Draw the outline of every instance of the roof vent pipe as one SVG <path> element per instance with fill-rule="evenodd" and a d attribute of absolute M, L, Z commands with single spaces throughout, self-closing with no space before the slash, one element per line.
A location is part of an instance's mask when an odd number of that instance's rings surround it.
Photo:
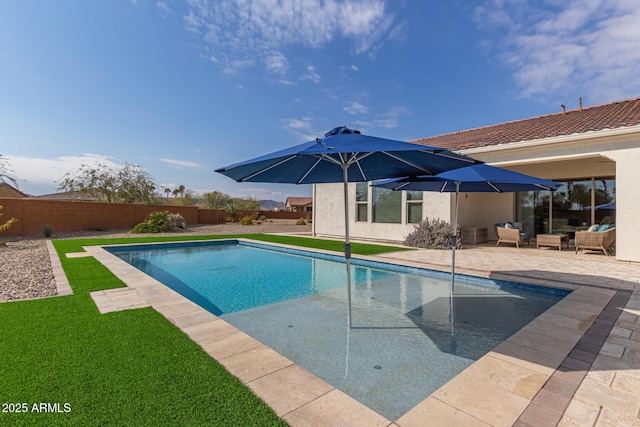
<path fill-rule="evenodd" d="M 579 111 L 581 112 L 583 111 L 582 98 L 583 97 L 579 97 Z"/>
<path fill-rule="evenodd" d="M 563 111 L 563 115 L 567 114 L 566 113 L 566 108 L 564 104 L 559 105 L 561 106 Z"/>

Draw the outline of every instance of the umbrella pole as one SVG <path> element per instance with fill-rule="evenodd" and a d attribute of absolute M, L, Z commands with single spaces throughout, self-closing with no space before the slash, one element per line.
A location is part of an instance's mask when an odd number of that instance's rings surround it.
<path fill-rule="evenodd" d="M 348 317 L 348 328 L 351 328 L 352 324 L 351 295 L 351 280 L 350 269 L 351 247 L 349 239 L 349 217 L 348 194 L 348 174 L 347 170 L 348 166 L 347 164 L 342 164 L 343 172 L 344 201 L 345 237 L 344 251 L 346 264 L 347 284 Z"/>
<path fill-rule="evenodd" d="M 457 243 L 458 210 L 458 200 L 460 183 L 461 182 L 457 181 L 455 182 L 456 188 L 454 206 L 454 222 L 453 233 L 451 241 L 452 245 L 452 258 L 451 275 L 450 298 L 450 308 L 451 320 L 452 334 L 453 336 L 454 320 L 454 295 L 455 273 L 455 254 Z"/>

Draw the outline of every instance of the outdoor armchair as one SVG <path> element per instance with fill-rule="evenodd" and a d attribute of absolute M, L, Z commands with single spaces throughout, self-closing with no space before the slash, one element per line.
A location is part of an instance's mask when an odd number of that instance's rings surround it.
<path fill-rule="evenodd" d="M 616 235 L 615 228 L 608 228 L 607 230 L 601 231 L 577 231 L 575 234 L 575 244 L 576 252 L 581 249 L 587 249 L 602 250 L 607 256 L 613 254 Z"/>
<path fill-rule="evenodd" d="M 529 238 L 527 234 L 523 232 L 518 228 L 508 228 L 499 224 L 494 224 L 494 230 L 498 238 L 496 245 L 497 246 L 501 243 L 514 243 L 518 249 L 520 244 L 525 242 L 529 245 Z"/>

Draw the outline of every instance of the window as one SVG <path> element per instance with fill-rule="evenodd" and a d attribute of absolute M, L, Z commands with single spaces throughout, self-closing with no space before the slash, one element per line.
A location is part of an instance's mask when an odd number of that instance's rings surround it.
<path fill-rule="evenodd" d="M 422 209 L 423 193 L 420 191 L 406 191 L 406 203 L 407 219 L 407 223 L 418 223 L 422 221 Z"/>
<path fill-rule="evenodd" d="M 356 222 L 368 222 L 368 191 L 369 185 L 365 182 L 356 183 Z"/>
<path fill-rule="evenodd" d="M 378 223 L 401 223 L 402 215 L 401 211 L 402 205 L 402 192 L 378 187 L 372 187 L 373 218 L 373 222 Z"/>

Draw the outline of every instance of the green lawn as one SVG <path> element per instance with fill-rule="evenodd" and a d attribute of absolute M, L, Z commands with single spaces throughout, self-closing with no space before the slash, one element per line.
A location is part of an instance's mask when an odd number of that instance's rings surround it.
<path fill-rule="evenodd" d="M 54 244 L 73 291 L 74 295 L 29 301 L 0 303 L 0 425 L 62 425 L 66 426 L 121 425 L 141 426 L 156 425 L 174 425 L 257 426 L 286 425 L 271 409 L 177 328 L 151 308 L 100 314 L 88 293 L 92 291 L 121 287 L 125 285 L 93 258 L 66 258 L 65 253 L 82 251 L 82 246 L 103 244 L 243 237 L 286 244 L 340 251 L 342 242 L 296 237 L 253 234 L 239 236 L 143 237 L 108 239 L 56 240 Z M 369 254 L 400 250 L 378 245 L 353 244 L 353 254 Z"/>

